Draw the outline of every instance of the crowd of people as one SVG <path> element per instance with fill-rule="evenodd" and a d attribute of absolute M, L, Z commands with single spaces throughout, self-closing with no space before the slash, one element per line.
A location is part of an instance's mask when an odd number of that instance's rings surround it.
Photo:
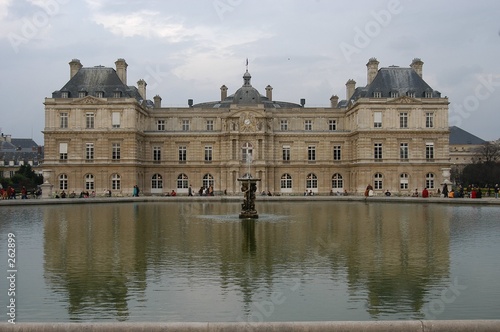
<path fill-rule="evenodd" d="M 484 196 L 489 197 L 493 197 L 498 198 L 500 189 L 499 185 L 497 183 L 495 186 L 487 185 L 483 188 L 482 187 L 472 184 L 464 188 L 461 184 L 445 192 L 445 188 L 443 188 L 442 195 L 443 197 L 456 198 L 481 198 Z"/>
<path fill-rule="evenodd" d="M 480 187 L 473 184 L 466 187 L 459 185 L 449 188 L 447 184 L 443 184 L 442 190 L 438 188 L 436 193 L 437 197 L 448 198 L 481 198 L 484 196 L 489 197 L 493 197 L 498 198 L 500 191 L 500 187 L 497 183 L 495 186 L 487 185 L 483 188 Z M 432 196 L 432 195 L 428 188 L 424 188 L 420 193 L 417 187 L 411 194 L 411 197 L 418 197 L 427 198 Z M 365 198 L 373 195 L 373 187 L 370 185 L 368 185 L 364 193 Z M 383 194 L 388 197 L 392 195 L 390 191 L 386 190 Z"/>
<path fill-rule="evenodd" d="M 8 186 L 8 189 L 0 188 L 0 195 L 1 199 L 5 200 L 6 199 L 15 199 L 17 198 L 17 194 L 15 189 L 11 186 Z"/>
<path fill-rule="evenodd" d="M 483 196 L 499 198 L 500 186 L 497 184 L 493 186 L 488 184 L 482 188 L 473 184 L 465 187 L 461 185 L 454 186 L 450 188 L 445 183 L 441 189 L 437 189 L 436 193 L 437 197 L 452 198 L 482 198 Z M 60 192 L 56 192 L 53 197 L 58 198 L 77 198 L 75 197 L 83 198 L 96 197 L 96 192 L 86 190 L 77 195 L 73 190 L 69 195 L 63 190 Z M 15 189 L 11 185 L 4 189 L 0 184 L 0 199 L 16 199 L 18 194 Z M 425 187 L 420 193 L 417 187 L 410 195 L 414 197 L 428 198 L 434 195 Z M 198 196 L 214 196 L 214 190 L 212 185 L 208 187 L 201 186 L 198 192 Z M 369 197 L 374 195 L 373 187 L 369 184 L 364 192 L 364 197 Z M 23 186 L 21 189 L 21 199 L 27 199 L 29 195 L 28 190 Z M 135 185 L 132 192 L 132 197 L 138 197 L 140 192 L 139 186 Z M 347 191 L 334 193 L 333 190 L 330 190 L 330 196 L 347 196 Z M 41 189 L 36 189 L 31 192 L 32 197 L 38 198 L 41 194 Z M 316 194 L 311 190 L 305 190 L 303 196 L 313 196 Z M 261 191 L 261 196 L 276 196 L 269 191 Z M 111 197 L 111 190 L 106 189 L 103 193 L 103 197 Z M 177 192 L 173 189 L 164 196 L 177 196 Z M 191 185 L 189 185 L 188 196 L 194 196 L 194 192 Z M 387 189 L 383 194 L 388 197 L 393 194 Z M 223 194 L 227 194 L 225 190 Z"/>
<path fill-rule="evenodd" d="M 4 189 L 2 185 L 0 185 L 0 198 L 1 200 L 12 199 L 17 199 L 18 195 L 18 193 L 14 187 L 10 186 Z M 30 192 L 29 192 L 25 186 L 22 186 L 20 191 L 21 197 L 21 199 L 28 199 L 29 197 L 30 196 L 34 198 L 38 198 L 41 194 L 41 189 L 35 189 Z"/>

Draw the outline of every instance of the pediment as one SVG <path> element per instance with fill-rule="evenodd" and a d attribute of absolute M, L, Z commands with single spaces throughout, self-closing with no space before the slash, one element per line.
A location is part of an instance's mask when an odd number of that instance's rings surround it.
<path fill-rule="evenodd" d="M 412 104 L 416 103 L 420 104 L 422 102 L 414 98 L 407 96 L 402 96 L 389 101 L 388 102 L 388 103 L 392 103 L 407 104 Z"/>
<path fill-rule="evenodd" d="M 106 102 L 99 98 L 98 98 L 91 96 L 87 96 L 85 97 L 76 99 L 71 103 L 74 104 L 106 104 Z"/>
<path fill-rule="evenodd" d="M 259 132 L 271 128 L 270 120 L 266 119 L 263 112 L 253 111 L 243 110 L 230 115 L 224 121 L 225 124 L 224 127 L 231 131 L 248 132 L 246 133 Z"/>

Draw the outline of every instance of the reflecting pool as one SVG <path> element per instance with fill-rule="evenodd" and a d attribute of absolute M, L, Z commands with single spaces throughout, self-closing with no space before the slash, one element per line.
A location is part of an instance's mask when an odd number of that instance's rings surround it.
<path fill-rule="evenodd" d="M 500 312 L 500 217 L 500 206 L 455 206 L 440 204 L 337 202 L 258 202 L 259 220 L 239 220 L 240 203 L 198 202 L 165 202 L 88 204 L 10 207 L 0 206 L 0 239 L 2 246 L 0 289 L 3 309 L 7 304 L 7 235 L 12 232 L 16 239 L 16 322 L 123 321 L 311 321 L 425 319 L 498 319 Z"/>

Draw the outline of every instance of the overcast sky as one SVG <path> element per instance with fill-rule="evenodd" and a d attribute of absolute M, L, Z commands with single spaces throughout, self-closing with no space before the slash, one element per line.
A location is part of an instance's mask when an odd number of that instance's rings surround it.
<path fill-rule="evenodd" d="M 63 87 L 69 79 L 69 61 L 77 57 L 85 67 L 100 65 L 114 68 L 116 59 L 123 58 L 128 62 L 128 85 L 135 85 L 139 79 L 146 79 L 148 100 L 157 94 L 163 98 L 162 106 L 186 106 L 190 97 L 195 103 L 219 100 L 221 85 L 225 84 L 232 95 L 241 85 L 247 57 L 253 85 L 264 95 L 267 84 L 273 86 L 273 99 L 298 103 L 302 97 L 306 99 L 306 106 L 328 106 L 330 97 L 335 94 L 344 100 L 346 80 L 354 79 L 359 87 L 366 85 L 366 64 L 369 58 L 376 57 L 380 62 L 379 68 L 393 65 L 408 67 L 414 57 L 424 61 L 423 78 L 433 88 L 450 99 L 450 125 L 456 125 L 486 140 L 500 139 L 500 2 L 496 0 L 461 1 L 407 0 L 334 1 L 330 0 L 182 0 L 177 1 L 141 0 L 0 0 L 0 7 L 1 131 L 18 138 L 31 138 L 43 145 L 44 99 Z"/>

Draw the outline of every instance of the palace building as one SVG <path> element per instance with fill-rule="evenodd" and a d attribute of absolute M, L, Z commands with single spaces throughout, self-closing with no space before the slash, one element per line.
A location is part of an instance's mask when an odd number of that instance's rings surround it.
<path fill-rule="evenodd" d="M 243 73 L 243 85 L 231 94 L 226 86 L 222 84 L 219 100 L 194 104 L 190 98 L 186 107 L 163 107 L 158 95 L 149 100 L 146 95 L 146 81 L 138 80 L 137 87 L 127 85 L 127 61 L 118 58 L 114 68 L 100 66 L 84 68 L 77 58 L 70 62 L 70 80 L 45 101 L 45 153 L 44 166 L 46 178 L 56 191 L 95 191 L 98 195 L 108 189 L 115 195 L 131 195 L 134 185 L 138 185 L 144 194 L 161 195 L 174 190 L 180 194 L 187 194 L 190 185 L 196 193 L 201 187 L 213 186 L 215 192 L 240 193 L 238 178 L 248 175 L 261 179 L 258 190 L 283 195 L 302 195 L 306 190 L 318 194 L 342 193 L 361 194 L 370 183 L 378 195 L 388 190 L 406 196 L 416 189 L 429 188 L 431 192 L 440 188 L 450 167 L 448 113 L 448 99 L 429 86 L 423 79 L 423 61 L 415 58 L 409 67 L 388 66 L 380 68 L 377 59 L 371 57 L 367 64 L 367 85 L 357 87 L 354 79 L 347 80 L 345 100 L 332 95 L 328 107 L 306 107 L 304 98 L 298 103 L 273 100 L 271 85 L 264 88 L 265 96 L 252 86 L 249 70 Z"/>
<path fill-rule="evenodd" d="M 41 162 L 43 159 L 43 147 L 38 145 L 32 138 L 12 138 L 12 136 L 0 132 L 0 179 L 5 178 L 12 178 L 22 165 L 30 165 L 34 172 L 41 173 Z"/>

